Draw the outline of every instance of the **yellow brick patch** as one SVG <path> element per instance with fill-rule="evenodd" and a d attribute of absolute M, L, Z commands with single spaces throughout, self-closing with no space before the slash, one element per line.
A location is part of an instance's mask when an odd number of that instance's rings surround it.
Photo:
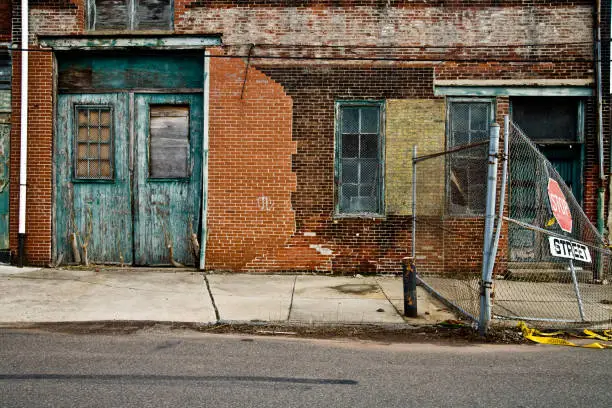
<path fill-rule="evenodd" d="M 386 112 L 385 163 L 385 201 L 387 214 L 412 215 L 412 147 L 417 144 L 418 156 L 443 151 L 445 147 L 445 100 L 410 99 L 412 100 L 388 100 Z M 417 195 L 417 214 L 426 215 L 442 215 L 444 199 L 444 157 L 422 162 L 418 165 L 417 172 L 418 182 Z"/>

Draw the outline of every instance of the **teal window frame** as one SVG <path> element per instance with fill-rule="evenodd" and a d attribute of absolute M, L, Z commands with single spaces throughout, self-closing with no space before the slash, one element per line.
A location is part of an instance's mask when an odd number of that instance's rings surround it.
<path fill-rule="evenodd" d="M 335 102 L 335 159 L 334 164 L 335 196 L 335 217 L 383 217 L 385 212 L 384 203 L 384 152 L 385 146 L 384 142 L 385 126 L 385 100 L 369 100 L 349 101 L 341 100 Z M 359 114 L 358 132 L 348 132 L 343 129 L 343 116 L 346 108 L 362 108 L 378 108 L 378 126 L 377 133 L 367 132 L 361 132 L 362 120 L 361 112 Z M 349 185 L 356 187 L 359 192 L 361 188 L 366 188 L 370 185 L 376 185 L 375 197 L 376 203 L 374 211 L 362 210 L 352 210 L 343 205 L 343 189 Z M 376 155 L 377 165 L 377 170 L 374 183 L 365 183 L 361 181 L 361 170 L 364 161 L 375 158 L 361 158 L 361 145 L 362 135 L 373 135 L 377 134 L 377 151 Z M 343 135 L 359 136 L 357 158 L 346 158 L 343 154 Z M 358 171 L 357 182 L 343 182 L 343 176 L 344 160 L 353 160 L 357 165 Z"/>
<path fill-rule="evenodd" d="M 494 98 L 448 98 L 446 105 L 446 131 L 447 149 L 449 149 L 463 145 L 489 140 L 490 126 L 495 121 L 496 104 Z M 479 157 L 473 157 L 475 150 L 469 149 L 453 153 L 447 156 L 446 165 L 446 211 L 449 216 L 482 216 L 485 212 L 484 206 L 486 193 L 487 151 L 487 145 L 475 148 L 483 151 L 481 173 L 483 182 L 482 187 L 482 208 L 475 208 L 475 203 L 468 192 L 467 202 L 465 206 L 459 206 L 454 204 L 453 199 L 453 183 L 457 183 L 457 177 L 453 177 L 453 166 L 456 161 L 460 163 L 465 162 L 467 175 L 473 170 L 467 167 L 467 162 L 471 160 L 477 162 Z M 467 139 L 465 143 L 457 144 L 453 134 L 455 129 L 454 125 L 453 106 L 460 104 L 470 105 L 469 121 Z M 472 125 L 471 118 L 471 110 L 473 106 L 476 105 L 488 104 L 488 122 L 484 130 L 475 130 Z M 475 135 L 479 133 L 484 134 L 484 138 L 479 138 Z M 464 186 L 466 190 L 473 186 Z"/>

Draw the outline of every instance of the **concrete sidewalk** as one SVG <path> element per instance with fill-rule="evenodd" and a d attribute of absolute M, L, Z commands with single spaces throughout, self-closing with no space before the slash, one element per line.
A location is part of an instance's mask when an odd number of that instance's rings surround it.
<path fill-rule="evenodd" d="M 206 274 L 194 270 L 162 268 L 123 268 L 93 267 L 88 270 L 19 268 L 0 265 L 0 324 L 6 325 L 23 323 L 97 321 L 117 320 L 203 323 L 228 322 L 361 323 L 385 323 L 434 324 L 440 321 L 455 318 L 445 307 L 419 287 L 418 298 L 419 317 L 415 319 L 403 318 L 403 294 L 401 277 L 389 276 L 346 277 L 325 275 L 259 274 Z"/>

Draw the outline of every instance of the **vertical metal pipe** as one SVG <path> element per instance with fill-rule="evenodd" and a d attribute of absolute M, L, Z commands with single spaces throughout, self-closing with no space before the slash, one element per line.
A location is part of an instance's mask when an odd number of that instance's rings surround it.
<path fill-rule="evenodd" d="M 573 262 L 573 259 L 570 258 L 569 261 L 570 269 L 573 283 L 574 289 L 576 295 L 579 311 L 580 317 L 582 321 L 585 321 L 585 317 L 584 313 L 583 304 L 578 284 L 575 269 Z"/>
<path fill-rule="evenodd" d="M 495 262 L 495 258 L 498 250 L 498 246 L 501 233 L 501 229 L 503 225 L 503 215 L 505 204 L 505 198 L 507 183 L 507 177 L 509 153 L 509 115 L 504 115 L 504 140 L 502 161 L 503 159 L 499 203 L 496 230 L 491 249 L 491 260 L 487 267 L 487 280 L 492 282 L 492 276 Z"/>
<path fill-rule="evenodd" d="M 28 130 L 28 71 L 29 57 L 28 53 L 29 21 L 29 13 L 28 0 L 21 0 L 21 28 L 22 32 L 21 41 L 21 91 L 20 95 L 21 101 L 20 140 L 20 165 L 19 188 L 19 215 L 18 238 L 18 266 L 23 267 L 25 256 L 26 216 L 27 176 L 27 152 Z"/>
<path fill-rule="evenodd" d="M 417 164 L 416 160 L 417 156 L 417 145 L 414 144 L 412 154 L 412 247 L 411 254 L 413 261 L 416 259 L 416 210 L 417 188 L 417 176 L 416 172 L 417 168 Z"/>
<path fill-rule="evenodd" d="M 500 127 L 498 123 L 492 123 L 490 129 L 490 138 L 488 158 L 488 164 L 485 217 L 484 236 L 484 242 L 480 294 L 480 302 L 479 331 L 482 336 L 486 335 L 489 323 L 491 319 L 491 293 L 492 283 L 488 277 L 489 263 L 494 262 L 491 258 L 491 246 L 493 238 L 493 231 L 495 212 L 497 177 L 498 152 Z"/>
<path fill-rule="evenodd" d="M 403 288 L 404 296 L 404 316 L 415 318 L 418 314 L 417 305 L 416 282 L 416 271 L 413 259 L 407 258 L 402 258 L 402 265 Z"/>
<path fill-rule="evenodd" d="M 202 196 L 200 250 L 199 269 L 204 271 L 205 267 L 207 240 L 207 217 L 208 199 L 207 195 L 208 189 L 208 165 L 209 143 L 209 116 L 210 94 L 210 55 L 209 51 L 205 51 L 204 60 L 204 79 L 203 102 L 203 134 L 202 157 Z"/>

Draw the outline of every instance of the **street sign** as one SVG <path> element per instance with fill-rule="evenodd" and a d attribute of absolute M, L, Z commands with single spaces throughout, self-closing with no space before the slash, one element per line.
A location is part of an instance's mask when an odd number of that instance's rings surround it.
<path fill-rule="evenodd" d="M 549 178 L 548 185 L 548 195 L 552 212 L 559 225 L 563 231 L 570 233 L 572 232 L 572 218 L 570 210 L 565 197 L 557 181 Z"/>
<path fill-rule="evenodd" d="M 554 257 L 572 259 L 588 263 L 591 263 L 591 258 L 589 250 L 587 246 L 576 242 L 556 237 L 549 236 L 549 242 L 551 255 Z"/>

